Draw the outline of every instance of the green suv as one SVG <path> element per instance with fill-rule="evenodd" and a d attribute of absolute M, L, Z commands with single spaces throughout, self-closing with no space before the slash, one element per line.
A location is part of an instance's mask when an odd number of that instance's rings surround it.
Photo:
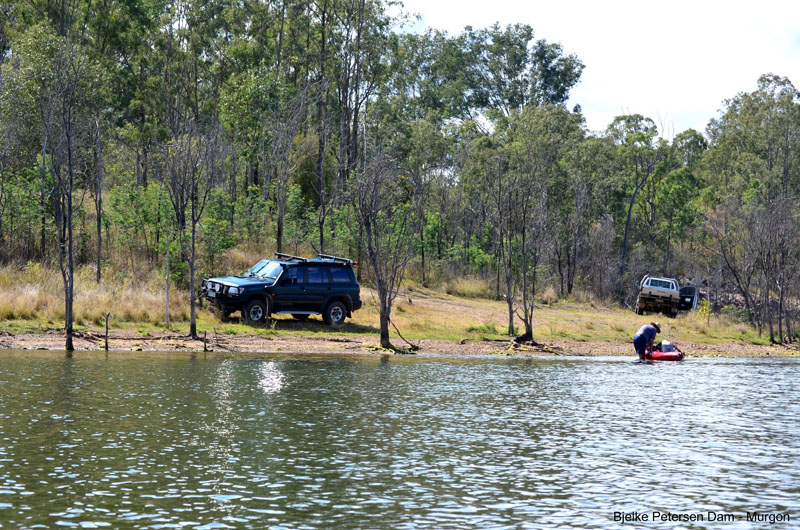
<path fill-rule="evenodd" d="M 256 323 L 264 322 L 272 313 L 288 313 L 298 320 L 306 320 L 310 314 L 321 314 L 328 325 L 340 325 L 356 310 L 361 308 L 360 289 L 353 270 L 353 260 L 322 254 L 312 259 L 277 253 L 275 259 L 261 260 L 244 275 L 204 279 L 202 286 L 203 296 L 227 319 L 234 311 L 241 311 L 243 320 Z"/>

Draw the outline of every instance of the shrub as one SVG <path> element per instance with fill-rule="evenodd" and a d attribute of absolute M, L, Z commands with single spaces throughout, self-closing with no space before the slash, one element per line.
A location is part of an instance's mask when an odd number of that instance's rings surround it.
<path fill-rule="evenodd" d="M 492 297 L 492 289 L 489 281 L 484 278 L 476 277 L 462 277 L 458 278 L 453 278 L 445 282 L 444 289 L 447 294 L 471 298 L 488 298 Z"/>
<path fill-rule="evenodd" d="M 540 303 L 548 305 L 552 304 L 558 301 L 558 296 L 555 290 L 552 286 L 548 286 L 540 295 Z"/>

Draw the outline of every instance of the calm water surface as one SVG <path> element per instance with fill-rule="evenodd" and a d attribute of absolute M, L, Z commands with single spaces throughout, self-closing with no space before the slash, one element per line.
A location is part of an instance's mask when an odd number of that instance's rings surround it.
<path fill-rule="evenodd" d="M 0 352 L 0 525 L 4 528 L 104 527 L 123 528 L 615 528 L 614 512 L 706 514 L 734 514 L 735 521 L 642 523 L 640 528 L 787 528 L 800 526 L 800 363 L 796 360 L 707 360 L 639 365 L 628 359 L 461 359 L 376 357 L 232 358 L 175 355 L 77 354 L 72 361 L 54 353 Z M 788 513 L 790 523 L 748 523 L 745 512 Z"/>

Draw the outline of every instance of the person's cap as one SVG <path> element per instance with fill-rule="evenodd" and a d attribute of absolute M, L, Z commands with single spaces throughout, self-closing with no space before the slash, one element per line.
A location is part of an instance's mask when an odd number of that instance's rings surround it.
<path fill-rule="evenodd" d="M 661 331 L 660 323 L 658 322 L 655 322 L 651 323 L 657 330 L 658 333 L 662 332 Z"/>

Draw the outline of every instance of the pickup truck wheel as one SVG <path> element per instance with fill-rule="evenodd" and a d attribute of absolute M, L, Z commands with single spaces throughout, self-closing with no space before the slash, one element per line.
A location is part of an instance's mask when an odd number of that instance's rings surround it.
<path fill-rule="evenodd" d="M 307 321 L 310 315 L 306 314 L 291 314 L 291 316 L 295 319 L 301 321 Z"/>
<path fill-rule="evenodd" d="M 264 300 L 257 300 L 259 299 L 249 302 L 242 311 L 244 321 L 254 323 L 263 323 L 268 315 L 268 303 Z"/>
<path fill-rule="evenodd" d="M 643 315 L 644 312 L 643 309 L 639 308 L 636 308 L 636 314 L 639 315 Z"/>
<path fill-rule="evenodd" d="M 340 302 L 333 302 L 327 306 L 323 315 L 323 318 L 326 323 L 330 325 L 337 326 L 344 323 L 346 315 L 346 307 Z"/>

